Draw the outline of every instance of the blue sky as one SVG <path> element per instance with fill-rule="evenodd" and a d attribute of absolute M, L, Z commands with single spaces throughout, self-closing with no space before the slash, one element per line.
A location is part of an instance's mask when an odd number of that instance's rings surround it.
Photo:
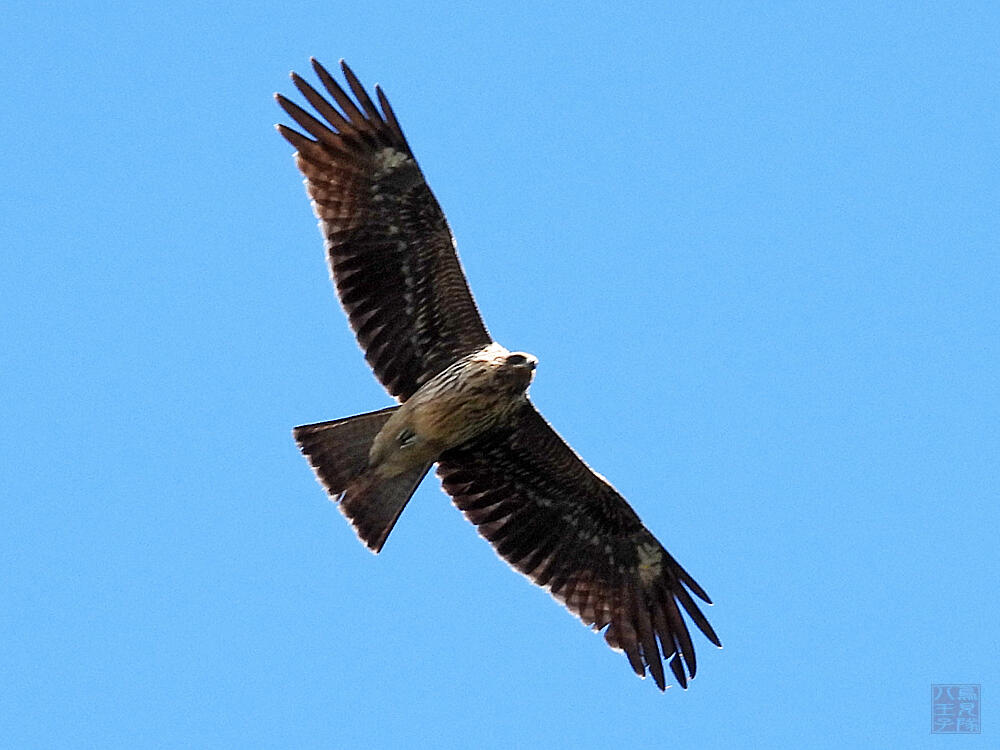
<path fill-rule="evenodd" d="M 0 484 L 7 505 L 0 546 L 0 735 L 10 747 L 909 747 L 938 747 L 931 725 L 931 683 L 982 683 L 984 730 L 962 747 L 996 746 L 1000 663 L 998 590 L 1000 186 L 1000 13 L 993 4 L 687 4 L 677 7 L 507 3 L 493 11 L 424 4 L 249 3 L 13 4 L 5 5 L 0 213 L 7 261 L 0 279 L 3 321 Z M 389 405 L 364 363 L 329 285 L 319 236 L 287 144 L 274 133 L 273 91 L 291 92 L 287 70 L 307 71 L 309 58 L 348 60 L 365 84 L 382 83 L 455 232 L 473 291 L 495 338 L 541 359 L 532 395 L 544 414 L 589 462 L 622 490 L 651 529 L 717 601 L 707 613 L 726 646 L 720 652 L 698 636 L 699 672 L 690 689 L 660 693 L 560 607 L 505 566 L 428 478 L 379 557 L 367 553 L 323 494 L 290 438 L 290 427 Z"/>

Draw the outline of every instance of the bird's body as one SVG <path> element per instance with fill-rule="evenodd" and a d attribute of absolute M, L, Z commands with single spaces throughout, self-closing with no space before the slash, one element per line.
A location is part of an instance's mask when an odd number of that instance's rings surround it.
<path fill-rule="evenodd" d="M 279 131 L 292 145 L 324 237 L 331 275 L 351 325 L 374 373 L 400 404 L 374 412 L 297 427 L 293 435 L 329 495 L 337 502 L 365 544 L 380 552 L 399 515 L 433 463 L 451 499 L 506 562 L 552 594 L 617 649 L 624 650 L 634 671 L 643 677 L 648 669 L 661 690 L 665 688 L 664 659 L 682 687 L 696 671 L 695 653 L 682 610 L 715 645 L 722 645 L 690 594 L 710 603 L 707 594 L 659 543 L 620 494 L 576 454 L 535 409 L 527 393 L 538 361 L 531 355 L 509 351 L 491 338 L 469 291 L 444 214 L 430 190 L 383 92 L 376 85 L 377 107 L 350 69 L 341 64 L 353 98 L 314 60 L 315 71 L 337 107 L 295 73 L 292 81 L 323 119 L 318 119 L 279 94 L 278 103 L 312 138 L 279 124 Z"/>
<path fill-rule="evenodd" d="M 536 363 L 535 357 L 518 352 L 513 354 L 498 344 L 493 343 L 474 353 L 457 361 L 420 387 L 389 419 L 374 439 L 369 455 L 368 466 L 386 477 L 398 475 L 418 465 L 437 460 L 445 451 L 472 440 L 478 435 L 503 423 L 525 398 L 526 390 L 532 379 Z"/>

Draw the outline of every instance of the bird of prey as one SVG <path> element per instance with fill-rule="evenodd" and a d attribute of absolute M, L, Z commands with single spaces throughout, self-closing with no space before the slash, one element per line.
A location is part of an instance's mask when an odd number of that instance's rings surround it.
<path fill-rule="evenodd" d="M 526 394 L 538 362 L 531 354 L 509 351 L 490 337 L 471 296 L 444 213 L 433 195 L 381 88 L 375 85 L 376 105 L 348 66 L 340 62 L 351 95 L 314 59 L 312 65 L 329 99 L 294 72 L 292 82 L 319 118 L 278 93 L 277 102 L 305 133 L 278 124 L 279 133 L 296 149 L 295 157 L 323 235 L 332 280 L 356 337 L 376 377 L 400 404 L 366 414 L 296 427 L 292 434 L 325 489 L 369 548 L 378 553 L 412 494 L 434 462 L 445 492 L 506 562 L 545 589 L 625 656 L 640 678 L 649 671 L 660 690 L 665 690 L 664 660 L 682 688 L 696 672 L 695 652 L 682 609 L 712 643 L 722 645 L 691 594 L 711 604 L 708 595 L 662 546 L 615 488 L 586 464 L 539 414 Z"/>

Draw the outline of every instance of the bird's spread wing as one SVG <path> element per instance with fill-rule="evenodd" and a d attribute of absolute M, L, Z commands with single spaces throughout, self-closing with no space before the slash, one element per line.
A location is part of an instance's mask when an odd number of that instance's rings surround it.
<path fill-rule="evenodd" d="M 418 387 L 455 360 L 491 342 L 466 283 L 446 219 L 415 160 L 386 97 L 378 86 L 374 87 L 380 107 L 376 107 L 351 70 L 341 63 L 353 100 L 321 65 L 313 60 L 315 71 L 336 106 L 293 72 L 291 80 L 323 120 L 315 117 L 281 95 L 276 96 L 281 107 L 312 138 L 279 124 L 278 130 L 297 150 L 296 157 L 324 235 L 330 268 L 338 293 L 369 364 L 389 392 L 404 401 Z"/>
<path fill-rule="evenodd" d="M 604 479 L 592 471 L 526 400 L 510 426 L 487 433 L 467 445 L 444 453 L 437 468 L 445 490 L 503 559 L 548 591 L 595 631 L 607 627 L 604 637 L 613 648 L 624 650 L 634 671 L 643 677 L 647 667 L 660 689 L 666 688 L 661 653 L 682 687 L 696 672 L 695 652 L 681 609 L 715 645 L 722 644 L 691 596 L 691 592 L 711 604 L 705 592 L 657 541 L 618 492 Z"/>

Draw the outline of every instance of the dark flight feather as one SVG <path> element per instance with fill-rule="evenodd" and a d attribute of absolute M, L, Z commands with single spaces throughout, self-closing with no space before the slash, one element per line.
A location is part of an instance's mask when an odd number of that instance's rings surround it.
<path fill-rule="evenodd" d="M 324 234 L 329 265 L 340 298 L 367 359 L 379 379 L 391 394 L 403 400 L 446 366 L 492 342 L 469 291 L 444 214 L 425 181 L 383 93 L 378 92 L 381 114 L 346 64 L 341 65 L 357 104 L 317 61 L 313 67 L 336 107 L 296 74 L 292 80 L 325 123 L 279 94 L 276 101 L 307 135 L 280 125 L 279 132 L 298 150 L 297 160 Z"/>
<path fill-rule="evenodd" d="M 587 625 L 599 630 L 607 626 L 606 639 L 612 647 L 624 651 L 633 669 L 642 676 L 648 668 L 659 688 L 666 687 L 662 659 L 672 660 L 670 666 L 682 687 L 696 672 L 694 649 L 680 606 L 713 644 L 722 645 L 685 587 L 710 604 L 710 599 L 649 532 L 626 501 L 608 482 L 591 470 L 528 402 L 510 423 L 442 455 L 437 469 L 445 491 L 508 563 L 550 592 Z M 641 570 L 643 553 L 656 562 L 656 571 L 645 578 Z"/>

